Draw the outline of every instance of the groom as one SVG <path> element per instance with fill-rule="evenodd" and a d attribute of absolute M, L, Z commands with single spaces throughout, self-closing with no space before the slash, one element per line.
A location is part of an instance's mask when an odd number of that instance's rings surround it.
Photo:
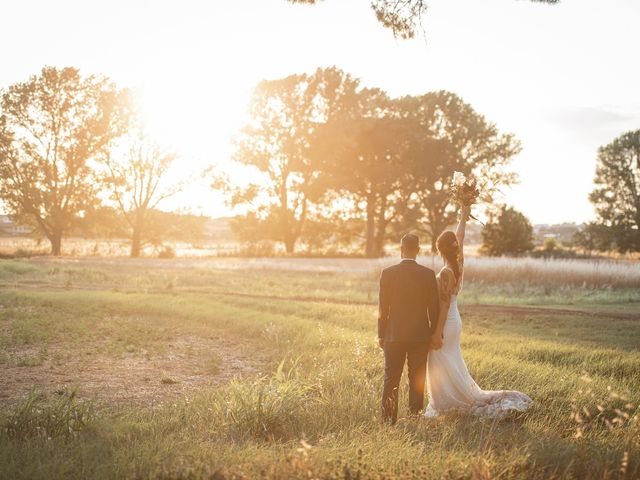
<path fill-rule="evenodd" d="M 441 340 L 431 338 L 437 323 L 439 311 L 439 303 L 436 279 L 433 270 L 418 264 L 416 258 L 420 250 L 418 236 L 411 234 L 407 234 L 401 238 L 401 262 L 383 270 L 380 279 L 378 329 L 378 339 L 380 347 L 384 350 L 385 368 L 384 385 L 382 397 L 382 419 L 395 424 L 397 418 L 398 398 L 398 389 L 405 362 L 408 362 L 409 390 L 409 405 L 411 414 L 417 414 L 423 409 L 427 359 L 429 347 L 436 348 L 441 347 Z"/>

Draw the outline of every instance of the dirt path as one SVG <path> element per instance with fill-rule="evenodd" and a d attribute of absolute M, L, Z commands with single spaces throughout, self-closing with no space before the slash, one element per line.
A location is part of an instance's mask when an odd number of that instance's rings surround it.
<path fill-rule="evenodd" d="M 578 309 L 551 307 L 525 306 L 496 305 L 484 304 L 467 304 L 460 307 L 463 309 L 478 312 L 484 312 L 499 315 L 566 315 L 603 318 L 623 320 L 640 320 L 640 314 L 631 312 L 623 312 L 600 309 L 596 310 L 586 310 L 582 308 Z"/>
<path fill-rule="evenodd" d="M 484 312 L 502 315 L 567 315 L 591 317 L 604 317 L 614 319 L 635 319 L 640 320 L 640 314 L 632 312 L 622 312 L 599 309 L 600 310 L 586 310 L 582 308 L 564 308 L 540 306 L 523 306 L 480 304 L 462 304 L 461 309 L 479 312 Z M 306 296 L 277 296 L 262 294 L 226 291 L 202 290 L 188 293 L 208 293 L 232 297 L 240 297 L 272 300 L 306 302 L 314 302 L 345 305 L 364 305 L 375 306 L 378 304 L 371 301 L 351 300 L 347 300 Z M 183 292 L 186 290 L 179 290 Z"/>
<path fill-rule="evenodd" d="M 603 309 L 589 310 L 583 308 L 563 308 L 552 306 L 505 305 L 483 304 L 462 304 L 461 308 L 472 311 L 487 312 L 504 315 L 567 315 L 591 317 L 602 317 L 625 320 L 625 319 L 640 320 L 640 314 L 635 312 L 622 312 Z M 181 293 L 204 294 L 282 301 L 309 302 L 316 302 L 343 305 L 365 305 L 376 306 L 375 302 L 371 301 L 340 299 L 326 297 L 294 295 L 290 296 L 261 294 L 213 289 L 205 287 L 199 288 L 186 288 L 176 287 L 175 292 Z M 48 282 L 32 282 L 30 283 L 23 283 L 19 286 L 24 289 L 69 290 L 62 285 Z M 117 285 L 74 285 L 73 290 L 96 291 L 111 290 L 116 289 Z M 166 289 L 156 288 L 146 288 L 142 290 L 134 288 L 122 288 L 118 291 L 125 292 L 139 292 L 161 294 L 167 293 Z"/>
<path fill-rule="evenodd" d="M 183 336 L 167 341 L 164 354 L 151 355 L 144 352 L 124 353 L 119 356 L 98 354 L 61 360 L 57 358 L 58 351 L 48 350 L 46 359 L 41 365 L 33 366 L 0 365 L 0 406 L 14 406 L 34 388 L 52 394 L 76 388 L 79 398 L 92 399 L 99 403 L 114 406 L 138 405 L 151 406 L 161 404 L 203 387 L 224 385 L 235 377 L 243 377 L 255 375 L 263 371 L 268 360 L 264 353 L 256 352 L 245 342 L 230 338 L 203 338 L 192 336 Z M 35 354 L 36 352 L 22 351 L 17 354 Z"/>

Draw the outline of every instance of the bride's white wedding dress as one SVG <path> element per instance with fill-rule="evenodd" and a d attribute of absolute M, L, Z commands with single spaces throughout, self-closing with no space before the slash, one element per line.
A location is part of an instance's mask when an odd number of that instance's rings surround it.
<path fill-rule="evenodd" d="M 524 393 L 509 390 L 489 391 L 482 390 L 470 375 L 461 353 L 460 340 L 462 323 L 457 304 L 457 292 L 451 296 L 449 309 L 443 331 L 443 344 L 440 350 L 433 350 L 429 352 L 427 368 L 427 387 L 429 404 L 425 412 L 425 417 L 434 417 L 444 413 L 454 411 L 492 418 L 503 418 L 511 411 L 525 411 L 532 403 L 531 398 Z M 438 276 L 441 283 L 442 270 Z"/>

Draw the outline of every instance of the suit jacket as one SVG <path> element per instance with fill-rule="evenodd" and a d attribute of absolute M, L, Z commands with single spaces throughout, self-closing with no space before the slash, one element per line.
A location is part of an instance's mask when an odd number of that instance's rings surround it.
<path fill-rule="evenodd" d="M 439 310 L 438 288 L 434 271 L 411 260 L 405 259 L 398 264 L 387 268 L 383 270 L 380 279 L 378 329 L 378 337 L 387 342 L 420 342 L 429 341 L 436 326 Z"/>

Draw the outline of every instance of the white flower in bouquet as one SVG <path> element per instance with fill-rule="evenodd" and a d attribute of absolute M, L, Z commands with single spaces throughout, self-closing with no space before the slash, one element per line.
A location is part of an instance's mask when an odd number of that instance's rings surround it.
<path fill-rule="evenodd" d="M 456 186 L 461 186 L 466 183 L 466 178 L 464 174 L 462 172 L 456 171 L 453 175 L 452 184 Z"/>

